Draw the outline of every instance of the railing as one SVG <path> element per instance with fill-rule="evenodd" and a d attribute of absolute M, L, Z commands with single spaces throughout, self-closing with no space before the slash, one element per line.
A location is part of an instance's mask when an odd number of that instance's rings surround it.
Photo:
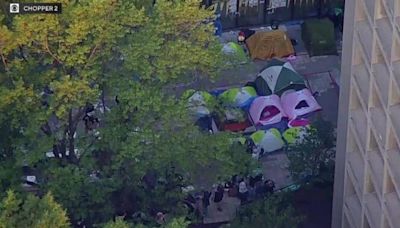
<path fill-rule="evenodd" d="M 228 30 L 236 28 L 263 25 L 271 25 L 275 21 L 284 22 L 294 20 L 303 20 L 312 17 L 325 16 L 331 7 L 338 5 L 343 4 L 345 0 L 214 0 L 210 3 L 216 4 L 221 16 L 221 20 L 224 30 Z"/>

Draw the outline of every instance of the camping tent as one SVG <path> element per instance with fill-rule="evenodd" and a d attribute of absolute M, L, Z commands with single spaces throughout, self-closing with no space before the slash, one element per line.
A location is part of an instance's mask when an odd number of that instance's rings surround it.
<path fill-rule="evenodd" d="M 305 138 L 307 131 L 307 127 L 291 127 L 293 128 L 288 128 L 282 135 L 285 140 L 288 144 L 293 144 L 299 142 Z"/>
<path fill-rule="evenodd" d="M 185 92 L 184 97 L 188 97 L 188 106 L 191 111 L 198 117 L 202 117 L 207 116 L 211 114 L 209 107 L 215 99 L 212 95 L 207 92 L 203 91 L 198 91 L 190 90 Z"/>
<path fill-rule="evenodd" d="M 290 39 L 284 31 L 278 30 L 273 30 L 275 31 L 258 32 L 246 39 L 246 43 L 250 53 L 252 59 L 259 59 L 263 60 L 268 59 L 275 57 L 285 57 L 294 54 L 295 52 Z"/>
<path fill-rule="evenodd" d="M 247 86 L 246 87 L 238 88 L 232 88 L 227 90 L 222 93 L 219 97 L 224 104 L 225 105 L 236 107 L 245 108 L 249 106 L 253 100 L 257 95 L 256 91 L 253 87 Z"/>
<path fill-rule="evenodd" d="M 269 96 L 265 96 L 257 97 L 253 102 L 250 107 L 249 112 L 250 119 L 253 121 L 254 125 L 268 125 L 277 123 L 281 121 L 283 117 L 287 117 L 281 105 L 279 97 L 276 95 L 271 95 Z"/>
<path fill-rule="evenodd" d="M 279 96 L 285 91 L 290 89 L 299 90 L 306 88 L 305 83 L 301 75 L 297 73 L 289 62 L 285 62 L 277 59 L 273 59 L 267 66 L 267 67 L 260 71 L 255 81 L 256 90 L 259 96 L 266 96 L 272 94 L 276 94 Z"/>
<path fill-rule="evenodd" d="M 309 19 L 304 22 L 301 27 L 302 31 L 302 38 L 304 42 L 306 48 L 310 56 L 331 55 L 338 55 L 337 51 L 335 37 L 334 24 L 328 19 Z"/>
<path fill-rule="evenodd" d="M 265 152 L 272 152 L 280 149 L 284 147 L 284 142 L 280 133 L 278 129 L 273 128 L 265 131 L 262 130 L 258 131 L 250 135 L 250 137 L 254 143 L 256 145 L 261 147 L 264 151 Z"/>
<path fill-rule="evenodd" d="M 293 120 L 297 118 L 298 117 L 303 116 L 322 109 L 320 105 L 317 102 L 308 89 L 302 89 L 304 90 L 290 92 L 288 93 L 284 93 L 281 98 L 281 103 L 283 108 L 289 119 L 289 120 Z"/>
<path fill-rule="evenodd" d="M 226 55 L 233 58 L 232 60 L 237 61 L 241 62 L 239 63 L 244 63 L 248 62 L 248 57 L 243 48 L 238 44 L 233 42 L 229 42 L 224 45 L 222 49 L 222 52 Z"/>

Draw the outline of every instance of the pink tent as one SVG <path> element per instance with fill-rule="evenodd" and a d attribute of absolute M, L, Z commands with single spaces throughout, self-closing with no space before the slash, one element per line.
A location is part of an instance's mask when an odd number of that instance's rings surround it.
<path fill-rule="evenodd" d="M 287 117 L 285 113 L 280 102 L 279 96 L 273 94 L 269 96 L 262 96 L 255 98 L 250 107 L 249 112 L 250 119 L 253 121 L 254 125 L 267 125 L 272 124 L 279 123 L 283 117 Z"/>
<path fill-rule="evenodd" d="M 322 109 L 320 105 L 317 102 L 308 89 L 303 89 L 303 90 L 286 93 L 282 94 L 281 101 L 283 108 L 289 119 L 289 120 L 293 120 L 300 116 L 302 116 Z"/>

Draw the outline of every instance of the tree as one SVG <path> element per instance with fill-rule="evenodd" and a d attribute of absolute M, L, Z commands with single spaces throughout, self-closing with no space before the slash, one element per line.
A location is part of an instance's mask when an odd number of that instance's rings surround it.
<path fill-rule="evenodd" d="M 131 225 L 124 221 L 122 220 L 124 219 L 119 218 L 114 221 L 109 222 L 104 225 L 104 228 L 128 228 L 132 227 Z"/>
<path fill-rule="evenodd" d="M 42 198 L 37 197 L 29 194 L 25 199 L 19 199 L 15 193 L 11 191 L 7 191 L 7 196 L 3 200 L 0 209 L 0 227 L 9 228 L 27 227 L 38 228 L 44 227 L 65 228 L 70 226 L 65 210 L 56 202 L 54 200 L 52 195 L 48 193 Z"/>
<path fill-rule="evenodd" d="M 285 197 L 284 195 L 277 193 L 274 195 L 272 195 L 264 199 L 253 202 L 240 208 L 239 214 L 232 222 L 229 227 L 238 228 L 264 227 L 285 228 L 290 228 L 297 227 L 303 221 L 304 217 L 296 214 L 294 209 Z"/>
<path fill-rule="evenodd" d="M 329 182 L 333 182 L 335 154 L 335 147 L 336 139 L 332 123 L 326 121 L 321 118 L 317 118 L 311 125 L 313 127 L 308 128 L 304 138 L 295 144 L 288 146 L 287 153 L 290 162 L 289 165 L 289 169 L 294 179 L 302 181 L 306 178 L 316 178 L 316 181 Z"/>
<path fill-rule="evenodd" d="M 0 139 L 7 146 L 1 147 L 0 169 L 18 170 L 24 163 L 36 169 L 41 191 L 51 191 L 57 201 L 66 208 L 73 224 L 82 223 L 89 225 L 105 223 L 117 214 L 126 213 L 130 216 L 136 212 L 144 212 L 151 218 L 154 210 L 166 210 L 172 215 L 180 216 L 184 213 L 177 206 L 183 196 L 181 187 L 191 182 L 197 169 L 212 163 L 217 167 L 214 176 L 229 175 L 247 161 L 235 162 L 238 156 L 231 153 L 230 139 L 232 135 L 224 133 L 212 136 L 198 131 L 190 119 L 183 101 L 165 92 L 168 85 L 187 81 L 199 76 L 214 78 L 222 60 L 219 42 L 213 35 L 213 11 L 199 8 L 199 0 L 160 0 L 153 6 L 144 5 L 145 1 L 95 0 L 75 1 L 62 0 L 63 15 L 25 15 L 12 17 L 8 14 L 1 14 L 0 41 L 0 96 L 0 128 L 6 135 Z M 82 120 L 88 103 L 111 107 L 110 112 L 95 111 L 101 122 L 100 137 L 85 133 Z M 0 177 L 3 188 L 17 189 L 20 172 L 9 172 Z M 157 186 L 148 187 L 142 178 L 151 171 L 156 172 Z M 120 101 L 118 105 L 111 101 L 117 94 Z M 45 158 L 46 151 L 53 153 L 54 158 Z"/>

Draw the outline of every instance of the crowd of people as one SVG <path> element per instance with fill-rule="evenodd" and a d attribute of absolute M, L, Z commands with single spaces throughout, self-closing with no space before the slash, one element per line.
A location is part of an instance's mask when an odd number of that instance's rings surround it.
<path fill-rule="evenodd" d="M 217 210 L 221 212 L 224 210 L 222 202 L 225 197 L 235 197 L 239 199 L 242 205 L 251 202 L 251 201 L 265 197 L 273 193 L 275 188 L 275 182 L 269 179 L 265 180 L 262 174 L 248 177 L 247 178 L 236 175 L 232 176 L 231 180 L 227 181 L 223 184 L 215 185 L 211 191 L 204 190 L 200 193 L 198 193 L 194 196 L 188 196 L 188 202 L 191 202 L 194 212 L 200 217 L 207 217 L 210 205 L 214 204 Z"/>

